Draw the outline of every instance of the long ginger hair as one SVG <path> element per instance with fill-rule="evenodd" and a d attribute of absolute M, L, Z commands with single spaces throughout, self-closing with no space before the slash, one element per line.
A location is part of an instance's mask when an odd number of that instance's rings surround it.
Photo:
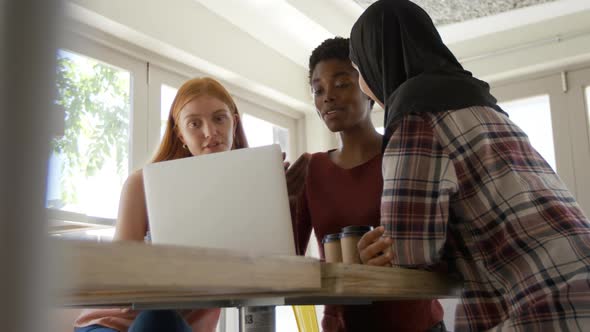
<path fill-rule="evenodd" d="M 183 144 L 178 135 L 177 123 L 179 114 L 185 105 L 196 98 L 203 96 L 207 96 L 215 98 L 226 104 L 232 113 L 236 115 L 237 120 L 234 125 L 236 126 L 233 141 L 232 149 L 248 148 L 248 144 L 236 104 L 227 90 L 217 81 L 208 77 L 192 79 L 184 83 L 179 89 L 171 106 L 164 135 L 160 144 L 151 162 L 164 161 L 183 158 L 192 156 L 188 149 L 183 148 Z"/>

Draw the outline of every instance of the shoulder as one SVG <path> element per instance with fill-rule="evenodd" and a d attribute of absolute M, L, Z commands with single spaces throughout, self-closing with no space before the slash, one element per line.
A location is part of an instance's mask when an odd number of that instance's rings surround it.
<path fill-rule="evenodd" d="M 510 122 L 506 116 L 492 108 L 481 106 L 475 106 L 443 112 L 433 115 L 431 121 L 433 129 L 437 138 L 443 146 L 449 146 L 453 142 L 464 141 L 478 138 L 489 137 L 489 133 L 498 129 L 509 130 L 513 129 Z"/>
<path fill-rule="evenodd" d="M 312 158 L 328 158 L 330 153 L 336 150 L 337 149 L 330 149 L 330 150 L 319 152 L 312 153 Z"/>
<path fill-rule="evenodd" d="M 126 180 L 124 186 L 124 192 L 129 193 L 135 193 L 142 192 L 142 194 L 144 190 L 144 186 L 143 173 L 142 168 L 131 173 Z"/>
<path fill-rule="evenodd" d="M 388 140 L 384 153 L 386 155 L 395 154 L 401 151 L 418 154 L 423 153 L 428 149 L 433 149 L 437 147 L 438 135 L 437 120 L 441 113 L 409 113 L 404 115 L 397 121 L 392 129 L 392 133 Z"/>
<path fill-rule="evenodd" d="M 509 123 L 508 117 L 503 113 L 498 111 L 493 108 L 486 106 L 473 106 L 444 112 L 440 115 L 440 121 L 444 121 L 454 123 L 458 126 L 466 127 L 493 124 L 497 125 L 500 124 L 505 124 Z"/>
<path fill-rule="evenodd" d="M 334 150 L 327 150 L 329 151 L 322 152 L 318 152 L 311 154 L 311 160 L 320 160 L 329 159 L 329 153 Z"/>
<path fill-rule="evenodd" d="M 127 179 L 126 182 L 131 185 L 136 186 L 141 185 L 143 188 L 143 169 L 138 169 L 130 174 Z"/>
<path fill-rule="evenodd" d="M 310 158 L 309 167 L 310 169 L 317 168 L 323 168 L 327 166 L 325 165 L 330 165 L 331 161 L 330 156 L 330 152 L 335 150 L 327 150 L 329 151 L 322 152 L 318 152 L 311 154 Z"/>
<path fill-rule="evenodd" d="M 411 133 L 421 132 L 434 131 L 438 121 L 440 121 L 440 117 L 445 115 L 448 112 L 429 113 L 431 112 L 411 112 L 403 115 L 395 125 L 394 134 L 398 134 L 407 135 Z"/>

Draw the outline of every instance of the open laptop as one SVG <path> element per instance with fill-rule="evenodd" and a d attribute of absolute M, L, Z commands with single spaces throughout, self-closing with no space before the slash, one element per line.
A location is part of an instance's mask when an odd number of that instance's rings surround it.
<path fill-rule="evenodd" d="M 235 150 L 151 164 L 145 167 L 143 171 L 148 216 L 152 243 L 230 249 L 260 254 L 295 255 L 295 250 L 286 183 L 280 148 L 277 144 L 263 147 Z"/>

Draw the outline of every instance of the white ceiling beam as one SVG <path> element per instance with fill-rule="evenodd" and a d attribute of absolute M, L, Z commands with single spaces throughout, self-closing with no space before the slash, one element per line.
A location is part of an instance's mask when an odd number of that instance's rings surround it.
<path fill-rule="evenodd" d="M 321 25 L 333 35 L 348 38 L 353 24 L 363 11 L 364 9 L 354 1 L 350 0 L 287 0 L 291 5 L 316 22 Z"/>
<path fill-rule="evenodd" d="M 306 69 L 310 51 L 322 41 L 333 36 L 320 23 L 301 12 L 288 1 L 282 0 L 195 0 L 212 12 L 218 15 L 269 47 Z M 324 1 L 316 1 L 320 4 Z"/>
<path fill-rule="evenodd" d="M 147 0 L 106 1 L 98 0 L 69 0 L 67 7 L 69 15 L 75 19 L 156 53 L 196 68 L 218 78 L 240 86 L 255 93 L 262 95 L 296 110 L 308 112 L 313 110 L 310 100 L 306 70 L 300 66 L 221 17 L 213 13 L 194 0 L 171 0 L 167 1 Z"/>

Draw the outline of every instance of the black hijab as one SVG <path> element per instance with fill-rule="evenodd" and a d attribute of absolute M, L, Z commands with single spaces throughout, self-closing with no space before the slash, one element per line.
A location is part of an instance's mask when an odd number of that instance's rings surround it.
<path fill-rule="evenodd" d="M 379 0 L 367 8 L 354 25 L 351 32 L 350 43 L 350 59 L 357 67 L 368 86 L 374 94 L 385 106 L 385 129 L 384 142 L 387 143 L 392 134 L 393 124 L 407 113 L 424 112 L 438 112 L 476 106 L 489 106 L 501 112 L 500 107 L 496 105 L 497 101 L 490 93 L 488 84 L 473 77 L 471 73 L 465 70 L 443 42 L 431 19 L 426 12 L 417 5 L 407 0 Z"/>

